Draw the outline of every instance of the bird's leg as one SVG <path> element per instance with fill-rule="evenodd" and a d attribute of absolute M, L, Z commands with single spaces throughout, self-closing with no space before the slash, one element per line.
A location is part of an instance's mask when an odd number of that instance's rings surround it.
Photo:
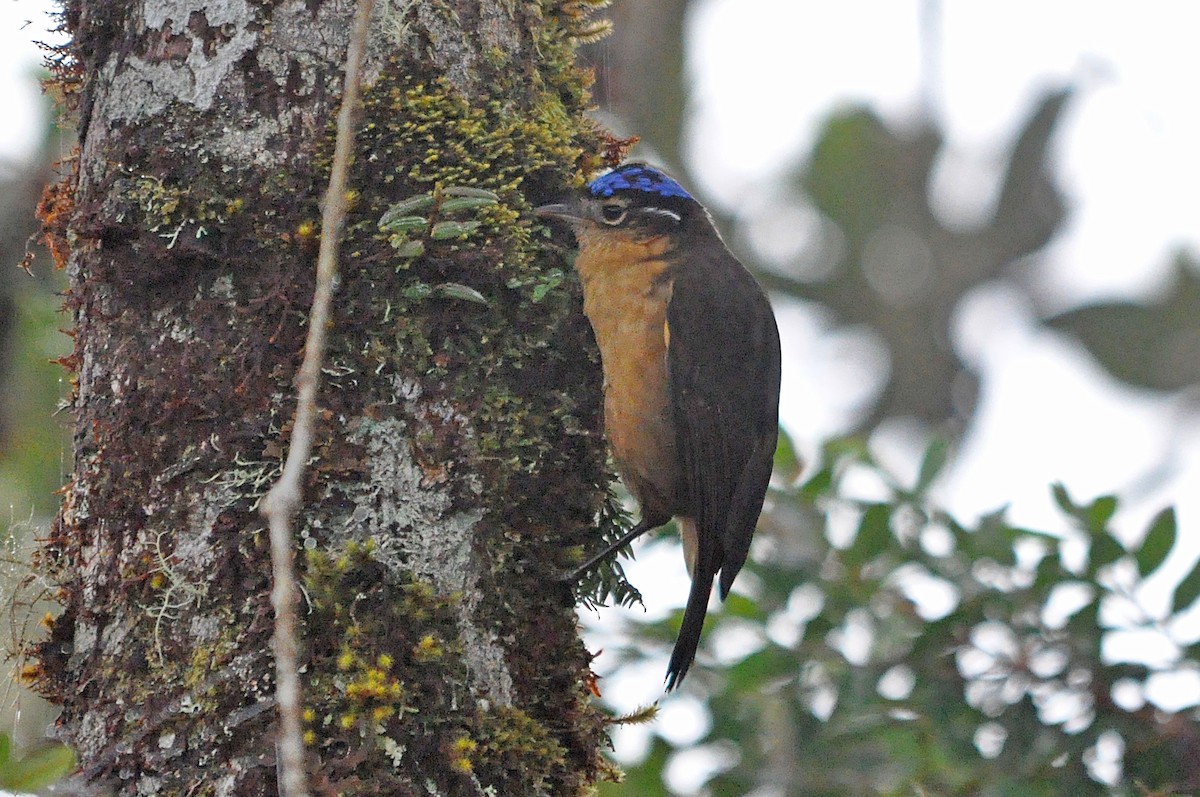
<path fill-rule="evenodd" d="M 573 581 L 578 579 L 597 564 L 610 556 L 646 532 L 654 528 L 662 523 L 655 524 L 652 519 L 643 517 L 636 525 L 616 541 L 599 553 L 593 556 L 580 566 L 570 573 L 569 579 Z"/>

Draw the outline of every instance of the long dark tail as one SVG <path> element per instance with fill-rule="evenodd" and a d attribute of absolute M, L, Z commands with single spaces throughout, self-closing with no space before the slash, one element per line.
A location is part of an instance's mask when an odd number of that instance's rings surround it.
<path fill-rule="evenodd" d="M 669 692 L 681 684 L 695 658 L 704 623 L 715 574 L 712 563 L 704 561 L 703 554 L 693 574 L 693 579 L 680 631 L 671 656 L 666 678 L 666 690 Z"/>

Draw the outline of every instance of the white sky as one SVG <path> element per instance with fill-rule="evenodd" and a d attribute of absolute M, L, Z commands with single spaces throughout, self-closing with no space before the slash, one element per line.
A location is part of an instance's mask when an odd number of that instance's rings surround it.
<path fill-rule="evenodd" d="M 893 124 L 912 120 L 925 92 L 945 127 L 950 147 L 935 180 L 935 200 L 947 218 L 968 225 L 988 209 L 1013 131 L 1044 88 L 1074 82 L 1082 87 L 1058 132 L 1059 176 L 1073 206 L 1070 223 L 1037 276 L 1067 307 L 1089 298 L 1146 293 L 1161 285 L 1172 249 L 1184 244 L 1200 252 L 1200 109 L 1194 85 L 1200 70 L 1200 3 L 1187 0 L 1132 3 L 1095 0 L 941 2 L 932 83 L 923 72 L 919 0 L 702 0 L 690 20 L 690 69 L 697 86 L 690 129 L 692 173 L 704 180 L 704 193 L 729 206 L 755 202 L 782 164 L 794 162 L 809 149 L 820 120 L 838 103 L 869 101 Z M 969 515 L 1010 503 L 1015 520 L 1036 526 L 1057 522 L 1048 494 L 1049 483 L 1062 479 L 1079 499 L 1137 487 L 1139 496 L 1118 519 L 1126 537 L 1140 533 L 1148 516 L 1167 503 L 1177 504 L 1184 530 L 1200 525 L 1200 419 L 1175 397 L 1133 390 L 1112 381 L 1065 339 L 1034 327 L 1032 309 L 1012 290 L 996 285 L 976 292 L 962 309 L 957 341 L 964 356 L 984 372 L 980 415 L 941 494 L 951 510 Z M 855 341 L 825 337 L 815 320 L 792 308 L 780 307 L 785 333 L 785 424 L 806 448 L 844 428 L 862 371 L 841 354 Z M 29 156 L 42 124 L 36 88 L 20 78 L 38 66 L 41 56 L 29 40 L 45 37 L 47 0 L 0 0 L 0 107 L 15 109 L 0 128 L 0 161 Z M 683 604 L 687 582 L 676 553 L 656 546 L 638 558 L 679 572 L 680 579 L 644 579 L 648 605 L 658 612 Z M 665 661 L 606 683 L 606 693 L 626 693 L 632 701 L 656 698 Z M 912 469 L 911 436 L 901 424 L 879 436 L 883 454 Z M 1138 482 L 1170 454 L 1168 474 L 1148 488 Z M 1191 562 L 1176 556 L 1169 564 L 1182 573 Z M 605 612 L 604 625 L 615 624 L 617 612 Z"/>
<path fill-rule="evenodd" d="M 1009 143 L 1043 89 L 1071 83 L 1082 87 L 1058 131 L 1059 179 L 1072 204 L 1070 222 L 1037 275 L 1065 307 L 1098 297 L 1146 293 L 1161 285 L 1174 248 L 1185 243 L 1200 252 L 1200 103 L 1195 103 L 1194 77 L 1200 73 L 1200 2 L 1115 3 L 1083 0 L 941 3 L 931 81 L 924 76 L 919 0 L 846 0 L 834 4 L 785 0 L 704 0 L 691 18 L 690 68 L 696 82 L 694 117 L 689 131 L 694 174 L 706 181 L 707 194 L 730 206 L 753 203 L 783 164 L 794 163 L 809 150 L 821 119 L 836 105 L 868 101 L 895 125 L 910 123 L 927 95 L 945 128 L 949 147 L 935 180 L 935 202 L 947 218 L 965 224 L 979 218 L 993 200 Z M 1112 381 L 1065 339 L 1033 328 L 1032 309 L 1009 290 L 981 290 L 963 309 L 958 343 L 965 357 L 985 371 L 981 413 L 944 495 L 952 509 L 978 513 L 1011 502 L 1015 516 L 1031 523 L 1045 519 L 1050 507 L 1047 484 L 1062 479 L 1082 496 L 1125 487 L 1155 463 L 1166 443 L 1197 431 L 1169 398 L 1132 390 Z M 844 427 L 854 390 L 838 392 L 837 385 L 862 385 L 862 378 L 811 320 L 795 319 L 784 332 L 792 369 L 785 380 L 784 421 L 809 446 Z M 1183 481 L 1176 480 L 1174 494 L 1155 492 L 1159 501 L 1184 499 Z M 1195 506 L 1184 506 L 1184 523 L 1196 519 Z"/>
<path fill-rule="evenodd" d="M 0 107 L 12 110 L 6 116 L 5 124 L 0 126 L 0 165 L 7 161 L 28 159 L 35 154 L 46 122 L 39 86 L 27 78 L 39 74 L 43 54 L 33 43 L 37 40 L 48 40 L 52 37 L 47 31 L 51 23 L 44 12 L 52 6 L 48 0 L 0 0 Z"/>

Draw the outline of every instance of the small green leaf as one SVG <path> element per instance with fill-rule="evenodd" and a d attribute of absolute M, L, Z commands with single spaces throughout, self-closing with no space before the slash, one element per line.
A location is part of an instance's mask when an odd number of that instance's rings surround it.
<path fill-rule="evenodd" d="M 1168 507 L 1156 515 L 1136 555 L 1139 574 L 1144 577 L 1158 568 L 1166 558 L 1176 542 L 1177 528 L 1175 512 L 1173 508 Z"/>
<path fill-rule="evenodd" d="M 385 213 L 385 218 L 381 220 L 379 224 L 380 229 L 395 233 L 407 233 L 425 229 L 428 225 L 429 221 L 426 217 L 413 215 L 399 216 L 388 218 Z"/>
<path fill-rule="evenodd" d="M 439 297 L 469 301 L 487 306 L 491 304 L 488 299 L 478 291 L 473 288 L 459 283 L 448 282 L 437 284 L 432 292 Z"/>
<path fill-rule="evenodd" d="M 493 204 L 499 202 L 500 197 L 495 193 L 489 190 L 470 186 L 447 186 L 442 189 L 442 194 L 446 196 L 485 199 L 489 199 Z"/>
<path fill-rule="evenodd" d="M 763 608 L 755 601 L 737 593 L 731 593 L 725 599 L 722 611 L 722 616 L 736 617 L 761 623 L 765 622 Z"/>
<path fill-rule="evenodd" d="M 1174 590 L 1172 601 L 1172 612 L 1176 613 L 1190 606 L 1200 595 L 1200 561 L 1193 568 L 1180 582 Z"/>
<path fill-rule="evenodd" d="M 558 287 L 562 282 L 564 276 L 562 271 L 558 269 L 553 269 L 546 273 L 545 278 L 534 286 L 531 292 L 531 300 L 535 303 L 539 303 L 548 295 L 550 291 Z"/>
<path fill-rule="evenodd" d="M 419 240 L 411 240 L 403 235 L 394 235 L 389 240 L 390 244 L 395 248 L 398 256 L 404 259 L 409 259 L 417 257 L 424 253 L 425 249 L 424 242 Z"/>
<path fill-rule="evenodd" d="M 468 210 L 472 210 L 497 205 L 497 200 L 493 198 L 473 197 L 462 197 L 445 200 L 440 207 L 440 212 L 447 214 Z"/>
<path fill-rule="evenodd" d="M 778 433 L 778 440 L 773 462 L 773 469 L 775 474 L 786 483 L 791 484 L 800 476 L 802 465 L 793 441 L 784 428 L 780 427 Z"/>
<path fill-rule="evenodd" d="M 913 489 L 914 494 L 920 495 L 925 492 L 941 472 L 948 460 L 951 448 L 950 441 L 946 438 L 938 436 L 933 438 L 926 449 L 920 467 L 916 483 Z"/>
<path fill-rule="evenodd" d="M 1077 517 L 1081 509 L 1071 499 L 1064 485 L 1060 482 L 1057 482 L 1052 485 L 1052 494 L 1058 506 L 1066 513 Z"/>
<path fill-rule="evenodd" d="M 62 745 L 52 745 L 30 752 L 19 760 L 8 760 L 0 771 L 0 788 L 22 792 L 33 792 L 44 788 L 68 775 L 75 768 L 75 756 L 70 749 Z"/>
<path fill-rule="evenodd" d="M 462 222 L 452 221 L 441 221 L 434 224 L 430 232 L 430 237 L 435 240 L 445 240 L 464 237 L 482 225 L 480 221 L 466 221 Z"/>
<path fill-rule="evenodd" d="M 407 198 L 400 202 L 390 206 L 380 219 L 379 224 L 382 227 L 398 217 L 407 216 L 432 208 L 435 200 L 431 194 L 423 194 Z"/>
<path fill-rule="evenodd" d="M 1091 600 L 1069 617 L 1066 624 L 1066 628 L 1071 634 L 1074 641 L 1086 649 L 1094 650 L 1098 654 L 1104 634 L 1099 622 L 1100 601 L 1094 596 Z"/>
<path fill-rule="evenodd" d="M 1059 552 L 1056 548 L 1051 550 L 1037 565 L 1035 571 L 1034 589 L 1039 592 L 1047 591 L 1068 577 L 1068 575 L 1063 566 Z"/>
<path fill-rule="evenodd" d="M 429 298 L 433 293 L 433 288 L 427 284 L 422 282 L 414 282 L 403 289 L 401 293 L 403 297 L 412 300 L 423 300 Z"/>
<path fill-rule="evenodd" d="M 801 498 L 810 503 L 814 502 L 818 498 L 829 493 L 833 484 L 834 472 L 832 467 L 826 466 L 818 471 L 801 486 L 799 491 Z"/>
<path fill-rule="evenodd" d="M 876 503 L 869 506 L 863 514 L 854 540 L 848 549 L 842 555 L 843 560 L 849 567 L 859 567 L 875 557 L 887 548 L 891 540 L 890 520 L 892 508 L 889 504 Z"/>
<path fill-rule="evenodd" d="M 1092 539 L 1089 564 L 1089 572 L 1094 573 L 1099 568 L 1114 562 L 1126 553 L 1125 549 L 1113 535 L 1107 532 L 1101 532 Z"/>
<path fill-rule="evenodd" d="M 1088 529 L 1096 533 L 1105 529 L 1117 509 L 1118 501 L 1115 496 L 1109 495 L 1097 498 L 1087 509 L 1085 518 Z"/>

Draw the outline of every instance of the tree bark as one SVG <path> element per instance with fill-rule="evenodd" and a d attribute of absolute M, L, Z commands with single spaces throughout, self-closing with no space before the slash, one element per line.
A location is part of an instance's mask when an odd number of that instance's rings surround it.
<path fill-rule="evenodd" d="M 300 520 L 305 721 L 312 789 L 317 794 L 468 795 L 580 794 L 602 775 L 603 720 L 586 697 L 589 655 L 577 638 L 571 591 L 553 577 L 570 565 L 564 549 L 589 541 L 607 478 L 598 428 L 599 368 L 569 270 L 544 241 L 529 209 L 597 165 L 598 134 L 583 116 L 588 78 L 574 64 L 575 38 L 595 29 L 578 2 L 380 2 L 373 28 L 334 323 L 321 388 L 322 420 Z M 74 313 L 75 468 L 39 564 L 58 581 L 63 609 L 26 673 L 63 708 L 58 730 L 82 761 L 77 779 L 115 794 L 259 795 L 276 792 L 267 536 L 255 508 L 281 467 L 312 286 L 319 202 L 327 174 L 352 6 L 350 0 L 72 0 L 64 15 L 73 40 L 59 74 L 77 101 L 81 143 L 76 171 L 45 204 L 47 234 L 69 258 L 68 308 Z M 451 212 L 442 189 L 466 186 L 494 191 L 500 203 Z M 405 236 L 379 227 L 382 214 L 405 200 L 428 222 Z"/>

